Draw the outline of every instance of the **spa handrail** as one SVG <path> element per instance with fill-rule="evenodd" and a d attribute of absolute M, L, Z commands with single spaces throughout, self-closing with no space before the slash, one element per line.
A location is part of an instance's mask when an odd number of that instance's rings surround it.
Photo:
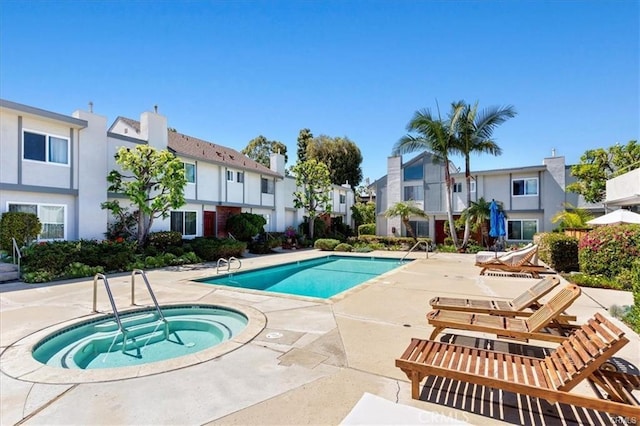
<path fill-rule="evenodd" d="M 142 276 L 152 300 L 156 310 L 158 313 L 160 320 L 164 322 L 165 328 L 165 337 L 169 337 L 169 327 L 168 322 L 164 316 L 160 308 L 154 293 L 151 287 L 145 272 L 139 269 L 133 269 L 131 277 L 131 305 L 135 305 L 135 276 L 140 275 Z"/>
<path fill-rule="evenodd" d="M 228 259 L 228 260 L 224 258 L 219 258 L 217 262 L 216 271 L 216 273 L 219 273 L 219 268 L 220 270 L 221 263 L 225 263 L 227 267 L 227 272 L 230 271 L 231 263 L 234 261 L 238 262 L 238 268 L 237 266 L 238 271 L 240 269 L 242 265 L 241 261 L 237 258 L 233 256 Z"/>
<path fill-rule="evenodd" d="M 105 287 L 114 315 L 114 317 L 119 328 L 123 335 L 123 344 L 122 351 L 124 352 L 126 349 L 127 331 L 122 324 L 119 315 L 108 281 L 105 275 L 100 273 L 96 273 L 94 277 L 93 286 L 93 313 L 97 313 L 97 283 L 98 279 L 102 279 L 104 283 Z"/>

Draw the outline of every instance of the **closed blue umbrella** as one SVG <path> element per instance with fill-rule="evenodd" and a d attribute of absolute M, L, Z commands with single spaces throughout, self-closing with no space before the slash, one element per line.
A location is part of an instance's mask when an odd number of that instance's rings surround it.
<path fill-rule="evenodd" d="M 499 237 L 500 227 L 500 213 L 498 205 L 493 199 L 490 205 L 490 226 L 489 235 L 494 238 Z M 502 231 L 504 236 L 504 225 L 502 225 Z"/>
<path fill-rule="evenodd" d="M 505 225 L 505 218 L 504 214 L 501 210 L 499 213 L 498 222 L 498 236 L 503 238 L 506 234 Z"/>

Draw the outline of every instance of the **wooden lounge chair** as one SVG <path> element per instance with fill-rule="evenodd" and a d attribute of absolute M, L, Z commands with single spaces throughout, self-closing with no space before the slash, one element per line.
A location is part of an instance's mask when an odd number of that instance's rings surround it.
<path fill-rule="evenodd" d="M 545 358 L 537 358 L 428 340 L 413 339 L 401 357 L 395 360 L 395 365 L 401 369 L 411 381 L 412 398 L 420 399 L 420 383 L 426 376 L 437 376 L 544 399 L 552 403 L 565 403 L 636 419 L 640 416 L 640 409 L 632 391 L 640 388 L 640 377 L 618 372 L 609 372 L 598 368 L 629 341 L 623 332 L 599 313 L 576 331 Z M 587 379 L 596 391 L 596 397 L 570 392 L 572 388 Z M 608 399 L 602 399 L 602 392 L 606 393 Z"/>
<path fill-rule="evenodd" d="M 522 249 L 513 251 L 499 257 L 492 258 L 483 262 L 476 261 L 475 265 L 482 268 L 479 275 L 483 275 L 488 271 L 496 271 L 514 274 L 528 274 L 535 278 L 539 278 L 540 274 L 555 273 L 552 269 L 538 263 L 538 259 L 537 254 L 539 245 L 533 244 Z"/>
<path fill-rule="evenodd" d="M 480 313 L 495 315 L 514 316 L 531 316 L 541 305 L 538 300 L 546 295 L 560 283 L 560 279 L 556 276 L 550 276 L 542 279 L 523 293 L 510 301 L 502 300 L 478 299 L 471 299 L 444 297 L 436 297 L 430 300 L 430 305 L 434 309 Z M 564 322 L 575 321 L 577 317 L 569 315 L 563 314 L 559 318 Z"/>
<path fill-rule="evenodd" d="M 581 293 L 580 287 L 570 284 L 557 293 L 530 316 L 525 318 L 518 318 L 511 316 L 480 314 L 456 311 L 451 311 L 440 309 L 432 311 L 427 314 L 428 323 L 435 327 L 429 339 L 434 339 L 442 331 L 449 328 L 481 332 L 494 333 L 499 337 L 509 338 L 526 341 L 531 339 L 558 342 L 562 342 L 576 327 L 563 320 L 561 314 L 578 298 Z"/>

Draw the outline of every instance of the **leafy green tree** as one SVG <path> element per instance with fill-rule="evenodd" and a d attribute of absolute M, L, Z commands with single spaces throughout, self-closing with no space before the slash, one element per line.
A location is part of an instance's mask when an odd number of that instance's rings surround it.
<path fill-rule="evenodd" d="M 269 141 L 262 134 L 251 140 L 245 148 L 240 152 L 245 155 L 266 167 L 270 167 L 270 155 L 274 153 L 279 153 L 285 156 L 285 164 L 288 159 L 286 145 L 278 141 Z"/>
<path fill-rule="evenodd" d="M 113 170 L 108 174 L 107 179 L 109 186 L 108 191 L 123 194 L 129 199 L 131 204 L 137 208 L 137 240 L 140 247 L 145 244 L 151 227 L 155 219 L 168 217 L 172 209 L 177 209 L 185 204 L 184 191 L 186 180 L 183 163 L 167 150 L 157 150 L 150 146 L 141 144 L 132 149 L 124 147 L 120 148 L 115 155 L 116 161 L 123 171 Z M 125 224 L 125 218 L 128 213 L 128 208 L 120 205 L 119 200 L 103 202 L 101 207 L 108 210 Z"/>
<path fill-rule="evenodd" d="M 580 157 L 580 163 L 571 167 L 571 174 L 578 180 L 566 186 L 567 191 L 578 193 L 584 197 L 585 201 L 592 203 L 597 203 L 605 200 L 606 190 L 606 181 L 614 177 L 634 169 L 640 167 L 640 147 L 636 140 L 631 140 L 625 145 L 616 144 L 607 150 L 602 148 L 588 150 Z"/>
<path fill-rule="evenodd" d="M 327 165 L 330 171 L 332 184 L 341 185 L 348 182 L 351 188 L 355 188 L 362 180 L 362 175 L 361 164 L 363 159 L 360 150 L 354 142 L 345 137 L 331 137 L 324 135 L 320 135 L 312 140 L 307 147 L 307 158 L 314 159 Z"/>
<path fill-rule="evenodd" d="M 403 202 L 401 201 L 388 208 L 384 213 L 385 217 L 390 218 L 395 217 L 399 217 L 404 225 L 407 232 L 416 242 L 417 238 L 409 220 L 411 216 L 416 216 L 426 218 L 429 216 L 413 201 L 407 201 Z"/>
<path fill-rule="evenodd" d="M 555 214 L 550 221 L 553 223 L 558 223 L 559 230 L 570 229 L 583 229 L 588 227 L 588 221 L 594 218 L 591 213 L 584 209 L 578 208 L 569 203 L 564 204 L 565 209 Z"/>
<path fill-rule="evenodd" d="M 8 253 L 12 253 L 12 238 L 16 239 L 16 243 L 20 249 L 26 246 L 36 239 L 42 230 L 42 226 L 38 216 L 34 213 L 8 211 L 0 215 L 0 249 L 6 250 Z"/>
<path fill-rule="evenodd" d="M 375 224 L 375 211 L 376 205 L 372 202 L 357 202 L 351 207 L 352 213 L 352 217 L 355 223 L 356 228 L 363 224 Z"/>
<path fill-rule="evenodd" d="M 297 152 L 298 162 L 303 162 L 307 161 L 307 148 L 309 144 L 314 137 L 309 128 L 304 128 L 299 131 L 299 134 L 297 140 Z"/>
<path fill-rule="evenodd" d="M 452 188 L 450 156 L 459 153 L 456 138 L 456 123 L 462 111 L 462 106 L 455 106 L 446 119 L 442 119 L 439 114 L 436 118 L 429 109 L 417 110 L 407 126 L 408 134 L 402 137 L 393 147 L 392 154 L 397 155 L 412 153 L 418 151 L 426 151 L 431 152 L 434 164 L 443 164 L 445 179 L 446 194 L 445 198 L 449 229 L 454 245 L 458 246 L 458 242 L 454 223 L 452 205 Z"/>
<path fill-rule="evenodd" d="M 330 174 L 326 165 L 314 159 L 310 159 L 304 162 L 299 162 L 294 165 L 291 170 L 296 180 L 296 186 L 300 189 L 293 193 L 294 199 L 294 204 L 296 208 L 304 208 L 307 212 L 309 219 L 309 238 L 313 239 L 315 223 L 315 219 L 322 212 L 331 212 L 331 200 L 330 196 L 331 186 Z"/>
<path fill-rule="evenodd" d="M 451 105 L 453 110 L 462 108 L 460 115 L 455 123 L 457 143 L 459 152 L 463 155 L 465 163 L 466 205 L 471 207 L 471 175 L 470 158 L 472 154 L 490 154 L 496 156 L 501 155 L 502 151 L 493 138 L 493 131 L 500 125 L 517 114 L 513 106 L 497 107 L 489 107 L 479 111 L 477 101 L 473 106 L 460 101 Z M 466 248 L 470 235 L 470 221 L 465 219 L 465 228 L 462 246 Z"/>

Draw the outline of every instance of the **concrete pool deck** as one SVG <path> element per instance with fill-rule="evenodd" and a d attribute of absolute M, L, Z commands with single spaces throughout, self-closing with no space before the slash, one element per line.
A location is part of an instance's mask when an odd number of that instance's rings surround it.
<path fill-rule="evenodd" d="M 0 285 L 0 344 L 4 353 L 0 360 L 0 424 L 79 424 L 194 425 L 211 424 L 338 425 L 366 393 L 423 410 L 414 423 L 429 424 L 451 418 L 471 424 L 612 424 L 612 420 L 602 413 L 540 401 L 505 392 L 500 402 L 498 393 L 450 381 L 428 379 L 420 400 L 411 400 L 409 380 L 394 364 L 413 337 L 428 338 L 432 330 L 425 320 L 429 300 L 434 296 L 513 298 L 537 280 L 479 275 L 472 255 L 437 253 L 411 253 L 415 261 L 327 301 L 208 285 L 190 280 L 216 275 L 215 264 L 147 271 L 159 303 L 204 303 L 250 307 L 264 314 L 267 323 L 250 342 L 217 358 L 165 372 L 120 380 L 57 384 L 55 374 L 70 374 L 61 369 L 45 381 L 18 380 L 13 373 L 22 366 L 20 357 L 6 358 L 7 350 L 20 340 L 47 327 L 81 317 L 91 317 L 93 279 L 38 285 L 11 283 Z M 632 293 L 583 287 L 582 294 L 569 310 L 581 324 L 598 312 L 608 316 L 608 307 L 633 304 Z M 242 270 L 328 255 L 311 249 L 242 259 Z M 631 341 L 615 357 L 622 367 L 637 374 L 640 363 L 640 337 L 618 320 L 614 320 Z M 119 308 L 130 304 L 130 274 L 108 276 Z M 457 342 L 472 344 L 480 339 L 494 340 L 496 349 L 509 350 L 518 346 L 518 342 L 497 340 L 495 336 L 457 331 Z M 103 286 L 98 288 L 98 311 L 111 312 Z M 136 303 L 142 305 L 151 303 L 143 285 L 137 286 Z M 556 345 L 533 340 L 526 345 L 533 352 Z M 375 251 L 366 256 L 399 257 L 404 253 Z M 586 384 L 575 391 L 590 394 Z M 398 424 L 410 422 L 398 418 Z"/>

